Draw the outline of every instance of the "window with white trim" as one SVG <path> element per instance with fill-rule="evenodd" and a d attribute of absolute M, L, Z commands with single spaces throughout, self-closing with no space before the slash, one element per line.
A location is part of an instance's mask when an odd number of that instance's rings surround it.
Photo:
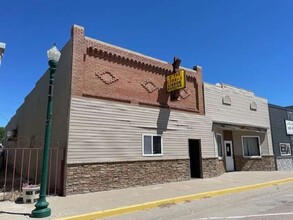
<path fill-rule="evenodd" d="M 246 157 L 255 157 L 253 156 L 259 157 L 260 155 L 260 148 L 259 137 L 257 136 L 242 136 L 242 140 L 243 156 Z"/>
<path fill-rule="evenodd" d="M 143 147 L 143 156 L 159 156 L 163 154 L 162 147 L 163 149 L 162 140 L 162 136 L 160 135 L 143 135 L 142 141 Z"/>
<path fill-rule="evenodd" d="M 223 156 L 223 144 L 222 135 L 220 134 L 216 134 L 216 140 L 218 153 L 218 157 L 222 158 Z"/>

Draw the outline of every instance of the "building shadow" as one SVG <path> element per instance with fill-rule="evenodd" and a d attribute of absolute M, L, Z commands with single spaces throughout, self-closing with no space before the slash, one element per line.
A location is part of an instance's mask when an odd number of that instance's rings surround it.
<path fill-rule="evenodd" d="M 160 105 L 161 108 L 169 108 L 168 102 L 170 94 L 167 91 L 167 86 L 166 79 L 163 86 L 163 87 L 158 90 L 158 94 L 157 101 Z"/>
<path fill-rule="evenodd" d="M 14 212 L 0 211 L 0 214 L 4 214 L 17 215 L 29 216 L 32 214 L 30 213 L 22 213 Z"/>
<path fill-rule="evenodd" d="M 157 122 L 157 134 L 161 134 L 162 136 L 163 132 L 167 131 L 168 124 L 170 116 L 170 109 L 162 108 L 160 108 L 158 117 Z"/>
<path fill-rule="evenodd" d="M 161 134 L 162 135 L 167 129 L 170 116 L 170 108 L 168 104 L 170 94 L 167 91 L 167 84 L 166 79 L 163 86 L 163 87 L 159 89 L 158 94 L 157 102 L 160 104 L 160 108 L 158 117 L 157 122 L 157 134 Z"/>

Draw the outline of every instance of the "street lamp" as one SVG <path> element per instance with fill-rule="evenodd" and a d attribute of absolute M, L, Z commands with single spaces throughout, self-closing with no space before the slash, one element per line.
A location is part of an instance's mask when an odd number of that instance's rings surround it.
<path fill-rule="evenodd" d="M 49 203 L 46 200 L 46 193 L 48 173 L 49 151 L 50 144 L 51 128 L 52 107 L 53 105 L 53 91 L 55 75 L 56 70 L 61 54 L 58 50 L 54 43 L 54 46 L 50 49 L 47 52 L 49 63 L 50 76 L 48 97 L 47 112 L 46 120 L 45 137 L 43 156 L 42 172 L 42 176 L 40 190 L 40 195 L 38 201 L 35 205 L 36 208 L 32 211 L 31 217 L 38 218 L 47 217 L 51 215 L 51 210 L 52 209 L 48 208 Z"/>

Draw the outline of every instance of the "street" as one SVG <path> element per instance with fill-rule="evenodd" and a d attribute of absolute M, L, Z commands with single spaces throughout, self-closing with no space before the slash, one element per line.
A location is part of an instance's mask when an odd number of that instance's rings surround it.
<path fill-rule="evenodd" d="M 109 220 L 133 220 L 137 219 L 148 220 L 181 219 L 179 220 L 196 219 L 223 219 L 223 217 L 231 219 L 293 219 L 293 208 L 291 207 L 293 203 L 293 172 L 277 171 L 275 172 L 234 172 L 226 173 L 216 178 L 196 179 L 185 181 L 138 187 L 84 194 L 72 195 L 64 197 L 54 196 L 48 196 L 47 199 L 52 210 L 51 216 L 44 219 L 57 219 L 68 217 L 73 220 L 79 220 L 80 215 L 84 215 L 84 219 L 102 218 L 104 212 L 108 212 Z M 5 201 L 0 203 L 0 220 L 32 219 L 28 216 L 34 208 L 34 204 L 25 204 L 18 202 Z M 191 200 L 184 203 L 172 204 L 173 199 L 185 197 L 186 195 Z M 148 209 L 142 208 L 149 202 L 157 204 L 158 208 Z M 126 214 L 122 214 L 125 209 L 133 206 L 137 207 L 132 213 Z M 199 195 L 203 193 L 205 199 L 194 200 L 192 195 Z M 211 195 L 222 195 L 218 192 L 233 192 L 233 194 L 227 194 L 217 197 L 207 197 Z M 161 203 L 158 202 L 166 200 L 169 202 Z M 243 191 L 247 186 L 249 190 Z M 140 211 L 135 212 L 135 210 L 144 210 Z"/>
<path fill-rule="evenodd" d="M 199 219 L 203 220 L 224 219 L 244 219 L 248 220 L 253 219 L 258 219 L 262 220 L 265 219 L 274 220 L 293 219 L 293 186 L 290 184 L 277 185 L 270 187 L 222 196 L 212 198 L 208 198 L 180 204 L 176 204 L 149 210 L 137 212 L 119 216 L 115 216 L 110 218 L 104 218 L 110 220 L 165 220 L 169 219 L 184 220 Z"/>

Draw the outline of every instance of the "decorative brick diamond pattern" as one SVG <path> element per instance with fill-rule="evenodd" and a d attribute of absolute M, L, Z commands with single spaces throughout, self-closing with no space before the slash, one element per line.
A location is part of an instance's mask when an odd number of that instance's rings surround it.
<path fill-rule="evenodd" d="M 148 93 L 151 93 L 159 89 L 153 82 L 147 81 L 140 84 L 146 89 Z"/>
<path fill-rule="evenodd" d="M 101 79 L 104 83 L 108 85 L 111 84 L 112 84 L 118 81 L 119 79 L 116 77 L 111 73 L 107 71 L 105 72 L 98 74 L 100 73 L 96 73 L 96 76 Z"/>
<path fill-rule="evenodd" d="M 190 94 L 189 90 L 185 89 L 184 89 L 180 91 L 180 97 L 183 99 L 185 99 L 190 96 Z"/>

